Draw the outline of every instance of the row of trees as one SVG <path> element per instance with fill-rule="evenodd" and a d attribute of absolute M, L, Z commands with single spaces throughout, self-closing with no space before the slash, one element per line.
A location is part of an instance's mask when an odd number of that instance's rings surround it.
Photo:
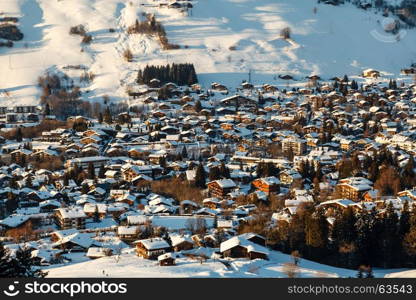
<path fill-rule="evenodd" d="M 172 82 L 176 84 L 181 86 L 194 84 L 198 82 L 196 72 L 193 64 L 188 63 L 182 64 L 176 64 L 174 63 L 163 66 L 157 66 L 151 65 L 146 66 L 143 70 L 139 70 L 138 75 L 137 82 L 141 84 L 150 84 L 151 79 L 158 79 L 162 84 Z"/>
<path fill-rule="evenodd" d="M 407 202 L 402 209 L 400 218 L 391 204 L 387 206 L 383 214 L 377 214 L 376 210 L 355 212 L 351 207 L 335 215 L 332 227 L 328 221 L 323 209 L 310 206 L 305 206 L 298 209 L 297 213 L 293 215 L 289 223 L 282 222 L 270 231 L 262 232 L 268 236 L 270 244 L 277 249 L 287 253 L 297 250 L 301 253 L 302 257 L 315 260 L 321 263 L 356 269 L 362 265 L 387 268 L 406 267 L 416 267 L 416 207 L 410 209 Z M 268 227 L 263 225 L 261 230 Z"/>
<path fill-rule="evenodd" d="M 349 158 L 345 157 L 338 163 L 337 167 L 340 179 L 366 173 L 369 179 L 374 182 L 374 188 L 378 190 L 381 196 L 388 195 L 395 195 L 401 190 L 413 188 L 416 184 L 415 163 L 413 157 L 409 156 L 406 163 L 403 167 L 398 159 L 399 155 L 398 150 L 394 153 L 387 149 L 383 149 L 380 151 L 374 153 L 374 157 L 366 156 L 361 159 L 360 160 L 358 152 L 353 153 Z"/>

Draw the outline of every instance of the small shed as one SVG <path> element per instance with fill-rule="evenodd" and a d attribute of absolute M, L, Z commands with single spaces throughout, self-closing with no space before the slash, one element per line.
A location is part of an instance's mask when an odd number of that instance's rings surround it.
<path fill-rule="evenodd" d="M 175 259 L 172 253 L 169 252 L 162 255 L 158 256 L 158 261 L 160 266 L 172 266 L 176 264 L 175 261 Z"/>

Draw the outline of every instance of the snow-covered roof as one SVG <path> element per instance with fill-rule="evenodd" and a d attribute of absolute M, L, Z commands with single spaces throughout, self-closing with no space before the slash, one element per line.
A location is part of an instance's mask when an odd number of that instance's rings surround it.
<path fill-rule="evenodd" d="M 162 238 L 156 237 L 157 238 L 152 238 L 135 241 L 134 243 L 140 243 L 148 250 L 153 250 L 169 248 L 170 247 L 168 243 Z"/>
<path fill-rule="evenodd" d="M 267 255 L 269 254 L 269 253 L 268 249 L 262 246 L 252 242 L 241 236 L 235 236 L 228 240 L 221 243 L 220 246 L 220 252 L 224 252 L 237 246 L 240 246 L 246 248 L 248 252 L 254 252 L 263 253 Z"/>
<path fill-rule="evenodd" d="M 61 214 L 62 218 L 66 219 L 81 218 L 85 218 L 86 216 L 82 207 L 70 207 L 66 208 L 60 208 L 56 210 Z"/>

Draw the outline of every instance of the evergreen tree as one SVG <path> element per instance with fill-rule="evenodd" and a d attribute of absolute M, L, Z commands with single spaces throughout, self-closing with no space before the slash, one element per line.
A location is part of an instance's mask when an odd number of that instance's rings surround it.
<path fill-rule="evenodd" d="M 343 213 L 337 216 L 334 222 L 332 233 L 332 238 L 336 245 L 340 245 L 343 243 L 351 243 L 355 241 L 356 237 L 356 231 L 355 227 L 356 219 L 353 209 L 349 206 Z"/>
<path fill-rule="evenodd" d="M 109 107 L 107 106 L 104 112 L 103 118 L 104 122 L 109 123 L 107 124 L 111 124 L 113 121 L 112 115 Z"/>
<path fill-rule="evenodd" d="M 166 162 L 166 158 L 164 156 L 160 156 L 162 157 L 159 157 L 159 164 L 162 168 L 166 168 L 167 163 Z"/>
<path fill-rule="evenodd" d="M 309 213 L 305 214 L 305 244 L 308 248 L 309 252 L 309 257 L 314 259 L 318 258 L 322 258 L 323 253 L 324 254 L 327 247 L 328 239 L 328 223 L 324 215 L 324 211 L 320 210 L 312 214 L 313 213 Z"/>
<path fill-rule="evenodd" d="M 188 157 L 188 155 L 186 147 L 184 146 L 182 149 L 182 150 L 181 154 L 182 158 L 187 159 Z"/>
<path fill-rule="evenodd" d="M 208 176 L 210 181 L 212 181 L 217 180 L 221 178 L 221 173 L 218 167 L 211 167 L 209 170 L 209 172 Z"/>
<path fill-rule="evenodd" d="M 405 234 L 409 232 L 410 228 L 410 214 L 408 201 L 405 201 L 400 217 L 399 224 L 399 235 L 401 240 L 405 235 Z"/>
<path fill-rule="evenodd" d="M 46 277 L 47 273 L 41 270 L 36 268 L 36 263 L 34 259 L 31 254 L 31 251 L 29 247 L 22 247 L 24 248 L 19 248 L 16 252 L 14 260 L 12 258 L 13 277 L 24 277 L 37 278 L 41 278 Z"/>
<path fill-rule="evenodd" d="M 387 207 L 386 212 L 383 219 L 383 229 L 384 234 L 380 240 L 380 248 L 383 254 L 382 262 L 384 267 L 394 267 L 394 265 L 397 261 L 397 253 L 400 253 L 400 247 L 399 249 L 400 242 L 398 232 L 398 217 L 394 210 L 391 201 Z"/>
<path fill-rule="evenodd" d="M 2 242 L 0 242 L 0 278 L 13 277 L 14 277 L 14 273 L 12 268 L 12 264 L 11 262 L 12 260 L 9 249 L 5 248 Z"/>
<path fill-rule="evenodd" d="M 96 204 L 94 213 L 93 217 L 93 221 L 96 223 L 97 223 L 101 220 L 100 219 L 98 207 Z"/>
<path fill-rule="evenodd" d="M 95 168 L 92 162 L 91 161 L 88 165 L 88 178 L 90 179 L 94 179 L 95 177 Z"/>
<path fill-rule="evenodd" d="M 230 177 L 230 172 L 228 168 L 228 166 L 227 168 L 224 162 L 222 162 L 220 166 L 220 171 L 221 177 L 226 178 L 224 179 L 229 179 Z"/>
<path fill-rule="evenodd" d="M 65 187 L 69 186 L 69 176 L 66 172 L 63 177 L 63 184 Z"/>
<path fill-rule="evenodd" d="M 102 112 L 99 112 L 98 119 L 98 121 L 100 124 L 103 123 L 103 116 Z"/>
<path fill-rule="evenodd" d="M 23 136 L 21 127 L 18 127 L 16 131 L 15 138 L 16 141 L 18 142 L 22 142 Z"/>
<path fill-rule="evenodd" d="M 49 103 L 46 103 L 45 108 L 45 113 L 44 111 L 45 116 L 49 116 L 51 113 L 50 107 Z"/>
<path fill-rule="evenodd" d="M 195 180 L 195 186 L 202 189 L 206 188 L 206 172 L 201 162 L 196 169 Z"/>
<path fill-rule="evenodd" d="M 369 267 L 366 273 L 365 279 L 366 278 L 374 278 L 374 275 L 371 267 Z"/>
<path fill-rule="evenodd" d="M 102 179 L 103 178 L 105 178 L 105 168 L 103 164 L 101 165 L 100 166 L 98 174 L 98 177 Z"/>

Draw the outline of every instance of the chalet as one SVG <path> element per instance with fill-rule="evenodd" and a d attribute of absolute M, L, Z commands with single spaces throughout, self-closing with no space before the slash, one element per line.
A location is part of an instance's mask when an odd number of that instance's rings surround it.
<path fill-rule="evenodd" d="M 207 198 L 203 200 L 203 206 L 211 209 L 215 209 L 219 207 L 220 207 L 220 199 L 219 199 L 215 197 L 210 197 L 212 198 Z"/>
<path fill-rule="evenodd" d="M 46 149 L 44 150 L 36 151 L 30 155 L 31 157 L 37 160 L 48 160 L 53 159 L 59 156 L 58 152 L 55 151 L 50 149 Z"/>
<path fill-rule="evenodd" d="M 62 251 L 58 249 L 36 249 L 31 252 L 31 256 L 33 260 L 37 266 L 47 266 L 55 262 L 59 261 L 61 257 Z"/>
<path fill-rule="evenodd" d="M 341 139 L 340 142 L 340 146 L 342 150 L 349 151 L 354 147 L 355 143 L 354 141 L 347 139 Z"/>
<path fill-rule="evenodd" d="M 4 236 L 16 236 L 22 235 L 26 233 L 29 233 L 32 229 L 32 221 L 28 215 L 14 214 L 13 214 L 0 221 L 0 226 L 3 227 Z"/>
<path fill-rule="evenodd" d="M 153 169 L 152 166 L 139 166 L 130 164 L 122 165 L 121 172 L 124 180 L 131 182 L 133 179 L 142 174 L 145 175 L 150 175 L 150 177 L 153 173 Z"/>
<path fill-rule="evenodd" d="M 13 161 L 17 161 L 21 159 L 27 160 L 32 154 L 33 152 L 31 150 L 25 149 L 18 149 L 10 153 L 11 157 Z"/>
<path fill-rule="evenodd" d="M 210 194 L 214 197 L 222 198 L 226 196 L 229 193 L 236 188 L 236 185 L 233 180 L 229 179 L 223 179 L 221 180 L 216 180 L 208 183 L 208 187 Z"/>
<path fill-rule="evenodd" d="M 170 236 L 173 251 L 177 252 L 180 251 L 185 250 L 189 250 L 193 248 L 194 247 L 194 243 L 192 240 L 192 239 L 182 236 L 174 235 Z"/>
<path fill-rule="evenodd" d="M 248 240 L 242 236 L 236 236 L 220 244 L 220 250 L 221 254 L 225 257 L 239 258 L 258 259 L 268 259 L 269 251 L 265 247 L 255 243 Z"/>
<path fill-rule="evenodd" d="M 109 256 L 113 255 L 113 251 L 111 248 L 99 247 L 89 247 L 86 256 L 91 259 L 95 259 Z"/>
<path fill-rule="evenodd" d="M 95 135 L 90 135 L 92 136 L 87 136 L 81 139 L 80 142 L 82 144 L 99 144 L 103 141 L 102 140 L 99 136 Z"/>
<path fill-rule="evenodd" d="M 180 205 L 182 209 L 183 213 L 191 213 L 199 208 L 199 205 L 196 203 L 190 200 L 184 200 L 180 202 Z"/>
<path fill-rule="evenodd" d="M 280 180 L 273 176 L 269 176 L 271 177 L 259 178 L 257 179 L 252 182 L 252 185 L 257 189 L 267 194 L 274 193 L 278 193 L 280 190 Z"/>
<path fill-rule="evenodd" d="M 157 237 L 156 238 L 152 238 L 141 240 L 134 242 L 136 245 L 136 252 L 139 257 L 142 257 L 148 259 L 157 259 L 157 257 L 170 251 L 171 247 L 164 239 Z"/>
<path fill-rule="evenodd" d="M 52 244 L 52 247 L 60 249 L 64 251 L 79 252 L 87 252 L 88 248 L 89 248 L 94 245 L 95 245 L 99 244 L 91 238 L 92 234 L 86 233 L 82 233 L 76 232 L 78 233 L 71 234 Z"/>
<path fill-rule="evenodd" d="M 283 184 L 288 185 L 297 184 L 302 182 L 302 176 L 297 171 L 292 169 L 287 169 L 289 170 L 284 170 L 280 172 L 280 182 Z"/>
<path fill-rule="evenodd" d="M 72 228 L 83 229 L 85 228 L 85 221 L 87 217 L 84 211 L 81 207 L 69 207 L 65 208 L 60 208 L 55 211 L 55 220 L 57 225 L 62 229 L 68 229 Z"/>
<path fill-rule="evenodd" d="M 166 253 L 161 255 L 157 257 L 160 266 L 171 266 L 175 265 L 175 259 L 173 254 L 171 253 Z"/>
<path fill-rule="evenodd" d="M 336 187 L 336 192 L 338 193 L 339 197 L 349 199 L 356 202 L 362 201 L 366 192 L 372 190 L 372 182 L 366 178 L 358 177 L 349 177 L 351 178 L 341 179 Z"/>
<path fill-rule="evenodd" d="M 117 170 L 107 170 L 104 175 L 105 175 L 106 178 L 110 178 L 112 179 L 119 180 L 121 176 L 121 172 Z"/>
<path fill-rule="evenodd" d="M 101 219 L 102 219 L 106 216 L 107 212 L 107 206 L 106 204 L 98 203 L 100 204 L 90 203 L 85 203 L 84 208 L 84 212 L 87 217 L 95 217 L 96 215 Z"/>
<path fill-rule="evenodd" d="M 57 209 L 61 207 L 62 205 L 59 201 L 53 200 L 46 200 L 39 203 L 40 211 L 41 213 L 48 212 L 52 212 Z"/>
<path fill-rule="evenodd" d="M 362 76 L 365 77 L 372 78 L 376 78 L 380 77 L 380 72 L 376 70 L 372 69 L 367 69 L 363 71 Z"/>
<path fill-rule="evenodd" d="M 222 84 L 216 83 L 215 82 L 211 84 L 211 88 L 214 90 L 226 92 L 228 92 L 228 90 L 226 86 Z"/>
<path fill-rule="evenodd" d="M 282 148 L 283 152 L 288 153 L 291 151 L 294 155 L 303 155 L 306 149 L 306 140 L 292 137 L 288 138 L 283 139 L 282 144 Z"/>
<path fill-rule="evenodd" d="M 99 168 L 101 165 L 105 165 L 110 159 L 109 157 L 101 156 L 94 156 L 92 157 L 85 157 L 77 158 L 69 160 L 66 161 L 65 166 L 67 168 L 72 168 L 76 165 L 81 168 L 86 169 L 91 162 L 95 168 Z"/>
<path fill-rule="evenodd" d="M 140 231 L 140 227 L 138 226 L 118 226 L 117 229 L 117 235 L 121 240 L 129 243 L 135 241 L 138 237 L 138 235 Z"/>
<path fill-rule="evenodd" d="M 323 202 L 322 202 L 317 206 L 324 208 L 326 211 L 326 215 L 329 216 L 335 215 L 338 211 L 342 211 L 348 208 L 348 207 L 352 207 L 359 210 L 360 206 L 356 203 L 348 199 L 333 199 L 335 200 L 330 200 Z"/>

